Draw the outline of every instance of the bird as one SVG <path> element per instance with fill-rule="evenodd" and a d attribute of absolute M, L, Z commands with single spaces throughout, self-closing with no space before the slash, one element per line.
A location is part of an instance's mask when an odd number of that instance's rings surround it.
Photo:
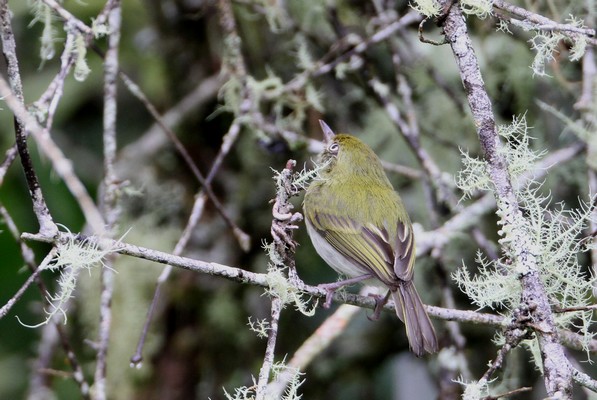
<path fill-rule="evenodd" d="M 303 208 L 307 232 L 317 252 L 323 260 L 337 272 L 350 279 L 333 283 L 319 285 L 329 292 L 326 306 L 330 305 L 333 292 L 344 285 L 361 281 L 388 289 L 386 297 L 377 296 L 375 316 L 379 316 L 382 307 L 392 296 L 398 318 L 404 322 L 410 349 L 417 356 L 438 352 L 438 343 L 435 331 L 413 282 L 415 258 L 415 240 L 411 221 L 399 195 L 394 189 L 386 175 L 379 159 L 371 148 L 355 136 L 343 133 L 335 134 L 325 121 L 319 120 L 324 136 L 324 149 L 319 158 L 319 175 L 307 188 L 303 203 Z"/>

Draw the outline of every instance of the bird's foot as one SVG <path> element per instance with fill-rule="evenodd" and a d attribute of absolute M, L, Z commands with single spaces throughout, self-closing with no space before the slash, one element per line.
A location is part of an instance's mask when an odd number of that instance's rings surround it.
<path fill-rule="evenodd" d="M 392 291 L 388 291 L 386 295 L 384 296 L 377 294 L 369 293 L 371 294 L 367 295 L 373 298 L 375 302 L 375 306 L 373 314 L 371 316 L 367 316 L 368 320 L 375 321 L 379 319 L 384 306 L 388 302 L 391 292 Z"/>
<path fill-rule="evenodd" d="M 323 289 L 326 293 L 326 299 L 323 307 L 327 309 L 331 306 L 333 300 L 333 296 L 336 291 L 341 288 L 345 286 L 351 285 L 362 281 L 370 278 L 373 276 L 370 274 L 366 274 L 364 275 L 352 278 L 331 283 L 317 285 L 319 286 L 317 287 Z"/>

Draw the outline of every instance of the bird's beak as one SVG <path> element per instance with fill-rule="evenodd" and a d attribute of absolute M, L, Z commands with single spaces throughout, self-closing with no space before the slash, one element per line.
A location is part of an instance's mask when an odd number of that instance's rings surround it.
<path fill-rule="evenodd" d="M 323 120 L 319 120 L 320 125 L 322 129 L 324 135 L 324 139 L 325 143 L 329 143 L 334 139 L 335 135 L 335 134 L 332 130 Z"/>

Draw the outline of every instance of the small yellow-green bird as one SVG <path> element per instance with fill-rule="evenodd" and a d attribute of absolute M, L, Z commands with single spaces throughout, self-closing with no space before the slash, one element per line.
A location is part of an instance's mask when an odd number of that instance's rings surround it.
<path fill-rule="evenodd" d="M 405 323 L 410 349 L 419 357 L 426 352 L 433 353 L 439 349 L 434 329 L 413 283 L 415 247 L 412 225 L 399 195 L 395 192 L 384 171 L 379 159 L 370 147 L 355 137 L 347 134 L 335 134 L 326 123 L 320 120 L 325 139 L 325 148 L 319 159 L 323 166 L 320 176 L 308 187 L 304 201 L 304 212 L 307 231 L 318 254 L 337 272 L 352 279 L 322 286 L 332 291 L 345 284 L 365 280 L 369 283 L 385 286 L 390 290 L 379 306 L 383 305 L 391 294 L 395 303 L 397 316 Z"/>

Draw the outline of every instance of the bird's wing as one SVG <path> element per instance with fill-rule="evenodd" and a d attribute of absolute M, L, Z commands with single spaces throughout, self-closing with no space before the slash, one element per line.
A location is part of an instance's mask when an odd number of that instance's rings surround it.
<path fill-rule="evenodd" d="M 336 216 L 326 213 L 316 212 L 309 221 L 322 237 L 342 255 L 355 263 L 365 274 L 370 273 L 390 287 L 395 285 L 397 276 L 402 279 L 412 279 L 412 267 L 408 267 L 408 256 L 396 257 L 387 229 L 377 227 L 372 224 L 362 224 L 347 216 Z M 412 252 L 412 235 L 404 244 L 405 235 L 397 239 L 398 249 Z"/>
<path fill-rule="evenodd" d="M 413 279 L 414 269 L 413 271 L 415 256 L 415 249 L 414 236 L 411 223 L 398 222 L 396 237 L 394 243 L 394 254 L 395 256 L 393 266 L 394 272 L 398 278 L 404 281 L 409 281 Z"/>

